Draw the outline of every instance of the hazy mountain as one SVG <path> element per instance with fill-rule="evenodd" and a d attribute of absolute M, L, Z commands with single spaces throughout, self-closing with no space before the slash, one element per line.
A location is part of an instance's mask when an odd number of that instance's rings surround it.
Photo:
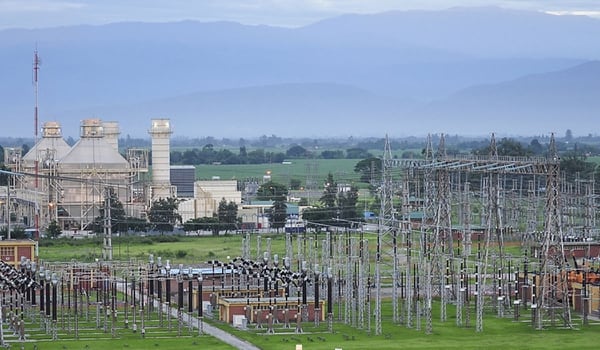
<path fill-rule="evenodd" d="M 596 39 L 600 33 L 600 20 L 582 16 L 559 16 L 536 12 L 505 9 L 494 7 L 458 7 L 442 11 L 395 11 L 370 15 L 345 15 L 319 22 L 301 29 L 309 37 L 317 37 L 324 43 L 335 41 L 349 44 L 359 42 L 372 47 L 402 43 L 406 46 L 417 46 L 452 52 L 474 57 L 501 58 L 528 57 L 535 58 L 562 57 L 600 59 L 600 48 L 596 43 Z"/>
<path fill-rule="evenodd" d="M 325 83 L 306 83 L 304 84 L 282 84 L 194 93 L 170 98 L 154 100 L 136 104 L 102 107 L 92 109 L 68 111 L 62 116 L 68 119 L 74 119 L 82 115 L 92 115 L 96 113 L 107 120 L 119 120 L 124 133 L 139 136 L 147 135 L 147 130 L 150 125 L 149 116 L 170 116 L 177 135 L 208 135 L 222 137 L 239 137 L 245 135 L 272 135 L 295 137 L 306 136 L 326 137 L 330 136 L 373 135 L 380 135 L 383 126 L 378 122 L 397 120 L 398 114 L 415 106 L 413 101 L 388 98 L 376 95 L 366 90 L 344 85 Z M 64 128 L 67 133 L 75 132 L 77 125 Z"/>
<path fill-rule="evenodd" d="M 246 119 L 259 120 L 262 115 L 281 115 L 291 120 L 332 115 L 336 118 L 319 119 L 319 130 L 325 133 L 337 133 L 351 115 L 360 120 L 370 120 L 380 112 L 383 120 L 393 123 L 414 101 L 426 103 L 446 98 L 467 87 L 510 81 L 529 74 L 550 72 L 571 67 L 591 59 L 600 59 L 600 47 L 594 43 L 600 32 L 600 21 L 580 16 L 559 16 L 494 8 L 459 8 L 443 11 L 420 11 L 392 12 L 370 15 L 345 15 L 296 29 L 242 25 L 230 22 L 122 23 L 98 26 L 77 26 L 29 30 L 17 29 L 0 31 L 0 116 L 5 120 L 32 120 L 34 98 L 31 82 L 32 51 L 37 45 L 43 62 L 40 74 L 40 120 L 60 120 L 66 129 L 76 130 L 80 119 L 91 117 L 120 120 L 124 134 L 144 134 L 145 130 L 126 130 L 127 120 L 136 118 L 135 111 L 146 121 L 153 117 L 168 116 L 180 119 L 183 125 L 194 124 L 191 115 L 209 116 L 216 129 L 225 116 L 243 114 Z M 400 124 L 387 125 L 378 123 L 357 129 L 352 134 L 358 135 L 367 131 L 380 135 L 390 130 L 411 130 L 402 118 Z M 6 134 L 32 135 L 33 122 L 12 123 L 2 128 Z M 272 134 L 281 129 L 288 130 L 290 125 L 270 124 L 259 127 L 260 134 Z M 304 123 L 297 126 L 298 134 L 311 134 L 315 125 Z M 296 96 L 300 89 L 316 88 L 322 95 Z M 416 114 L 435 109 L 435 105 L 424 109 L 413 109 Z M 185 126 L 177 131 L 188 135 L 193 131 Z M 489 128 L 483 123 L 479 123 L 480 132 L 487 133 Z M 311 106 L 310 115 L 300 115 Z M 208 133 L 213 128 L 193 132 Z"/>
<path fill-rule="evenodd" d="M 600 61 L 591 61 L 566 70 L 530 75 L 503 83 L 474 86 L 434 102 L 423 104 L 414 101 L 380 96 L 363 89 L 345 85 L 325 83 L 283 84 L 194 93 L 171 98 L 148 101 L 143 103 L 72 111 L 62 115 L 68 119 L 74 119 L 78 116 L 98 114 L 108 119 L 120 120 L 122 129 L 133 135 L 142 136 L 147 132 L 148 116 L 171 116 L 177 134 L 192 135 L 211 135 L 221 137 L 234 137 L 242 135 L 277 135 L 287 137 L 310 136 L 351 136 L 362 135 L 375 136 L 387 133 L 401 136 L 426 134 L 430 132 L 440 132 L 463 135 L 482 135 L 495 132 L 501 135 L 533 135 L 554 132 L 562 135 L 567 128 L 579 136 L 597 132 L 594 123 L 600 112 Z M 70 131 L 75 132 L 75 124 Z"/>
<path fill-rule="evenodd" d="M 480 134 L 481 125 L 486 125 L 490 132 L 494 131 L 507 134 L 540 134 L 552 132 L 563 134 L 567 128 L 579 135 L 596 134 L 598 130 L 596 123 L 600 115 L 600 61 L 592 61 L 569 69 L 548 73 L 530 75 L 504 83 L 477 86 L 463 90 L 447 98 L 417 109 L 412 113 L 430 121 L 442 131 L 461 134 Z"/>

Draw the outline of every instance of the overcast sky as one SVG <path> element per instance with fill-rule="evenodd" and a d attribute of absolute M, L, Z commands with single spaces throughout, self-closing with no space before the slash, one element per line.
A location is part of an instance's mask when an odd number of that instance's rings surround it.
<path fill-rule="evenodd" d="M 549 12 L 557 14 L 581 14 L 600 17 L 600 0 L 0 0 L 0 29 L 17 27 L 22 28 L 33 28 L 80 24 L 102 24 L 114 22 L 133 21 L 159 22 L 185 20 L 213 21 L 220 20 L 234 21 L 246 24 L 261 24 L 292 27 L 308 24 L 324 18 L 346 13 L 372 13 L 392 10 L 435 9 L 443 9 L 458 6 L 493 6 Z"/>

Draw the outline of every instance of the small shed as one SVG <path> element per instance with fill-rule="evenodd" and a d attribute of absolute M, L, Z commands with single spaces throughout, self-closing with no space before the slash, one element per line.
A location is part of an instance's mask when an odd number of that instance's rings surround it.
<path fill-rule="evenodd" d="M 0 259 L 6 263 L 18 269 L 22 256 L 33 261 L 37 261 L 37 242 L 29 239 L 12 239 L 8 240 L 0 240 Z"/>

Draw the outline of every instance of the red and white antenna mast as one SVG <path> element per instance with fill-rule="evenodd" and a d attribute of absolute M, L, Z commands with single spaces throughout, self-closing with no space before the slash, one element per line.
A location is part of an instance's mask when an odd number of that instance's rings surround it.
<path fill-rule="evenodd" d="M 38 193 L 39 189 L 39 161 L 38 157 L 39 153 L 37 149 L 38 139 L 38 129 L 39 131 L 38 122 L 38 71 L 39 71 L 41 62 L 39 58 L 37 48 L 34 52 L 33 71 L 33 78 L 35 100 L 34 113 L 34 133 L 35 169 L 35 198 L 36 196 L 35 206 L 34 210 L 35 210 L 34 222 L 35 228 L 35 239 L 39 241 L 39 215 L 40 207 L 37 198 Z"/>

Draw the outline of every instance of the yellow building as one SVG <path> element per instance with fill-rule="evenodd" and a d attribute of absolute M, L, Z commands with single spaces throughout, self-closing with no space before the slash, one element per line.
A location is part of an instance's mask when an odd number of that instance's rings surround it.
<path fill-rule="evenodd" d="M 13 267 L 18 268 L 22 257 L 24 257 L 33 261 L 37 261 L 37 242 L 28 239 L 20 240 L 4 240 L 0 241 L 0 259 Z"/>

